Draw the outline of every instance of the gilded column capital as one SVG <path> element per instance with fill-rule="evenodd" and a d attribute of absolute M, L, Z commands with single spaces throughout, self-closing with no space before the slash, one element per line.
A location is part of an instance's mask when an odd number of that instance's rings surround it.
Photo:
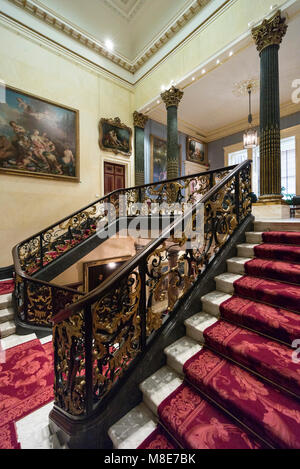
<path fill-rule="evenodd" d="M 161 94 L 161 97 L 166 106 L 166 108 L 173 106 L 178 107 L 179 104 L 182 98 L 184 93 L 180 90 L 178 89 L 173 86 L 168 90 L 167 90 Z"/>
<path fill-rule="evenodd" d="M 134 127 L 138 127 L 144 129 L 147 122 L 149 118 L 145 115 L 136 111 L 133 114 L 133 119 Z"/>
<path fill-rule="evenodd" d="M 286 23 L 286 18 L 281 18 L 281 12 L 279 9 L 271 18 L 263 21 L 262 24 L 252 29 L 252 36 L 255 42 L 257 49 L 260 53 L 267 47 L 274 45 L 280 45 L 284 36 L 285 36 L 288 27 Z"/>

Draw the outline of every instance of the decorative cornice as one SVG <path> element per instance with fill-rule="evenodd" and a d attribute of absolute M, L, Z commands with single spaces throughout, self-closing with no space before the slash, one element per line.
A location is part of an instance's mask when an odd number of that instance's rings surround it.
<path fill-rule="evenodd" d="M 184 93 L 179 89 L 173 86 L 168 90 L 164 91 L 161 95 L 161 97 L 166 106 L 166 108 L 168 108 L 172 106 L 178 107 L 179 104 L 182 98 Z"/>
<path fill-rule="evenodd" d="M 288 27 L 286 23 L 286 18 L 281 18 L 281 10 L 278 10 L 271 18 L 263 21 L 262 24 L 252 29 L 252 36 L 255 42 L 257 49 L 260 53 L 267 47 L 274 45 L 280 45 L 284 36 L 285 36 Z"/>
<path fill-rule="evenodd" d="M 94 38 L 65 20 L 44 7 L 38 6 L 38 1 L 26 0 L 6 0 L 31 14 L 47 24 L 69 36 L 74 40 L 84 45 L 88 48 L 112 61 L 114 63 L 133 74 L 139 70 L 143 66 L 167 43 L 194 17 L 198 14 L 200 10 L 204 8 L 211 0 L 195 0 L 188 10 L 183 12 L 181 16 L 176 19 L 167 29 L 162 32 L 160 36 L 145 49 L 133 62 L 118 54 L 108 51 L 105 46 Z"/>
<path fill-rule="evenodd" d="M 148 116 L 141 113 L 138 113 L 136 110 L 133 114 L 133 121 L 134 127 L 138 127 L 144 129 L 147 122 L 149 118 Z"/>

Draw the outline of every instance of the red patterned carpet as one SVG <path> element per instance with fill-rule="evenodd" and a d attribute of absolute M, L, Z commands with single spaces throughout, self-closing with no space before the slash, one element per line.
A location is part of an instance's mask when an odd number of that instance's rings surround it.
<path fill-rule="evenodd" d="M 169 432 L 163 432 L 158 428 L 140 447 L 165 449 L 173 443 L 172 436 L 185 449 L 215 448 L 254 449 L 266 447 L 280 449 L 300 449 L 300 364 L 293 360 L 292 342 L 300 337 L 300 233 L 271 232 L 263 234 L 263 244 L 255 248 L 255 258 L 245 265 L 246 275 L 234 283 L 234 295 L 220 306 L 221 319 L 204 331 L 205 347 L 184 364 L 185 383 L 164 400 L 159 407 L 160 424 Z"/>
<path fill-rule="evenodd" d="M 12 279 L 10 280 L 0 281 L 0 295 L 12 293 L 14 289 L 14 280 Z"/>
<path fill-rule="evenodd" d="M 5 362 L 0 364 L 0 449 L 18 448 L 17 438 L 15 432 L 14 423 L 34 411 L 53 400 L 54 399 L 53 388 L 54 375 L 53 374 L 53 361 L 52 342 L 48 343 L 43 346 L 38 339 L 8 349 L 5 353 Z"/>

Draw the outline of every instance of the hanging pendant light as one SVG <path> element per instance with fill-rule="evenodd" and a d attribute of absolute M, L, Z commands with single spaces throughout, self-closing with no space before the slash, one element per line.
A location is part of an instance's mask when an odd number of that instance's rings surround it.
<path fill-rule="evenodd" d="M 245 131 L 243 141 L 244 139 L 244 149 L 248 149 L 255 148 L 258 144 L 258 137 L 257 130 L 252 126 L 252 122 L 251 103 L 251 94 L 252 88 L 250 83 L 248 87 L 249 103 L 249 113 L 248 120 L 249 126 L 247 130 Z"/>

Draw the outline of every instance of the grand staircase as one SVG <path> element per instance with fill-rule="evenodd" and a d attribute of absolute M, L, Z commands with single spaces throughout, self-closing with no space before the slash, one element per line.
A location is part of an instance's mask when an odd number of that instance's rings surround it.
<path fill-rule="evenodd" d="M 116 449 L 171 449 L 175 448 L 194 449 L 215 449 L 300 448 L 300 363 L 293 359 L 293 341 L 300 338 L 300 232 L 298 224 L 285 223 L 255 222 L 255 232 L 246 233 L 246 243 L 237 246 L 237 256 L 227 260 L 227 272 L 215 277 L 216 290 L 201 297 L 202 311 L 185 321 L 186 335 L 165 349 L 166 365 L 140 384 L 143 401 L 109 429 L 109 435 Z M 269 232 L 270 228 L 279 230 L 287 226 L 297 232 Z"/>

